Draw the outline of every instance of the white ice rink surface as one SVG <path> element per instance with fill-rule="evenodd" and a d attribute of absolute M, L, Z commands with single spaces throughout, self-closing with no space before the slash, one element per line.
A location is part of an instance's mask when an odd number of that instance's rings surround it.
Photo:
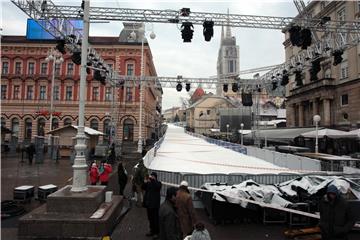
<path fill-rule="evenodd" d="M 172 125 L 169 124 L 165 138 L 161 146 L 158 150 L 154 159 L 147 168 L 155 170 L 160 170 L 164 171 L 190 173 L 207 174 L 218 173 L 225 174 L 234 173 L 257 174 L 275 174 L 289 172 L 293 172 L 286 168 L 279 167 L 273 164 L 257 158 L 246 155 L 209 143 L 202 139 L 194 137 L 185 133 L 183 128 Z"/>

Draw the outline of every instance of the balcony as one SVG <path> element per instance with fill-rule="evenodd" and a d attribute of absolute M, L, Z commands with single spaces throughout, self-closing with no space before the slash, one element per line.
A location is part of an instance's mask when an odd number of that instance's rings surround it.
<path fill-rule="evenodd" d="M 320 88 L 332 88 L 336 85 L 335 82 L 334 78 L 324 78 L 316 81 L 313 81 L 302 86 L 294 88 L 295 89 L 290 90 L 291 95 L 296 95 L 311 91 L 312 90 Z"/>

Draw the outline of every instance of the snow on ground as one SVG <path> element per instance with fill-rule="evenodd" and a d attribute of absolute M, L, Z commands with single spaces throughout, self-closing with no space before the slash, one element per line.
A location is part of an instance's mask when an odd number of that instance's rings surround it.
<path fill-rule="evenodd" d="M 246 155 L 209 143 L 202 139 L 191 136 L 185 133 L 183 128 L 172 125 L 169 124 L 165 138 L 161 146 L 158 150 L 154 159 L 150 164 L 149 169 L 176 172 L 206 174 L 218 173 L 225 174 L 234 173 L 257 174 L 267 174 L 271 173 L 275 174 L 287 172 L 293 172 L 286 168 L 282 168 L 257 158 Z"/>

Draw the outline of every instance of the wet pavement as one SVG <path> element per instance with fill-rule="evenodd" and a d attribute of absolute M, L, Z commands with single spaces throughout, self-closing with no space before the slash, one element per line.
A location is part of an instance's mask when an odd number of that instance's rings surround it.
<path fill-rule="evenodd" d="M 30 165 L 26 162 L 21 162 L 21 156 L 11 156 L 1 155 L 1 196 L 2 200 L 12 200 L 14 188 L 21 185 L 30 185 L 39 186 L 48 184 L 52 184 L 56 185 L 60 188 L 71 183 L 72 171 L 72 165 L 69 160 L 63 159 L 57 162 L 47 159 L 41 164 L 34 164 Z M 203 209 L 197 209 L 198 218 L 204 223 L 211 235 L 212 239 L 230 240 L 235 239 L 247 239 L 258 240 L 262 239 L 271 240 L 277 240 L 286 239 L 282 233 L 289 227 L 287 225 L 279 224 L 264 225 L 260 223 L 232 223 L 214 224 L 209 218 Z M 133 202 L 129 200 L 132 196 L 131 185 L 128 184 L 125 191 L 125 199 L 123 215 L 119 223 L 115 228 L 110 239 L 126 239 L 147 240 L 152 239 L 144 235 L 148 232 L 148 223 L 145 209 L 141 207 L 137 207 Z M 2 220 L 1 227 L 1 239 L 6 239 L 17 240 L 17 233 L 18 217 Z M 39 201 L 33 199 L 30 203 L 23 204 L 28 212 L 41 205 Z M 123 163 L 130 174 L 135 163 L 135 161 Z M 351 233 L 349 240 L 360 239 L 360 233 Z"/>

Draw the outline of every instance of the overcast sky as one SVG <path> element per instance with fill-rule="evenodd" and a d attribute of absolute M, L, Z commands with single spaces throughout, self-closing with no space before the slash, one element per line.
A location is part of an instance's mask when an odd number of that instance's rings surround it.
<path fill-rule="evenodd" d="M 205 42 L 202 33 L 202 26 L 196 25 L 194 31 L 192 43 L 183 43 L 181 38 L 180 25 L 172 24 L 154 24 L 148 23 L 146 27 L 148 36 L 152 28 L 157 36 L 154 40 L 148 39 L 152 52 L 158 76 L 167 76 L 171 77 L 179 75 L 186 77 L 206 77 L 216 75 L 216 64 L 220 40 L 221 26 L 214 27 L 214 36 L 210 42 Z M 292 0 L 286 1 L 255 0 L 219 1 L 205 1 L 200 0 L 194 1 L 153 1 L 91 0 L 91 6 L 100 6 L 130 8 L 161 9 L 177 10 L 186 7 L 195 12 L 226 13 L 228 8 L 231 14 L 275 16 L 293 17 L 298 13 Z M 242 28 L 232 28 L 232 33 L 235 37 L 240 48 L 240 70 L 248 69 L 277 64 L 284 62 L 283 33 L 279 30 L 252 29 Z M 0 0 L 2 9 L 1 26 L 3 35 L 26 35 L 26 22 L 27 16 L 19 9 L 9 1 Z M 112 22 L 110 23 L 94 24 L 90 25 L 90 36 L 118 36 L 123 26 L 121 22 Z M 163 110 L 175 106 L 181 106 L 180 97 L 189 97 L 184 89 L 180 94 L 174 89 L 165 88 L 163 99 Z M 63 5 L 72 5 L 81 4 L 81 0 L 65 1 L 57 0 L 53 2 Z"/>

